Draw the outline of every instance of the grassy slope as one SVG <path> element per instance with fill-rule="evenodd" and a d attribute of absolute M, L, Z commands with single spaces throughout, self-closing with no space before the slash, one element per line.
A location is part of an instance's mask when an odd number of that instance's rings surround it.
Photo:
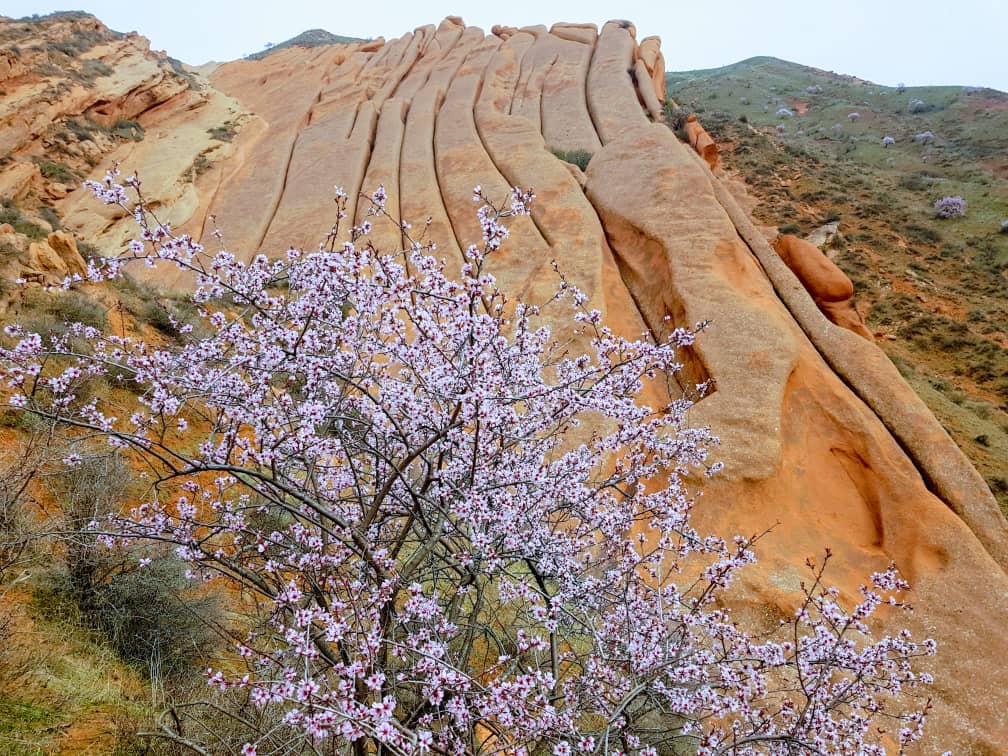
<path fill-rule="evenodd" d="M 1001 220 L 1008 217 L 1008 93 L 959 87 L 915 87 L 903 91 L 763 56 L 716 69 L 670 73 L 667 77 L 669 95 L 685 108 L 695 112 L 722 147 L 725 165 L 745 177 L 760 202 L 754 213 L 759 221 L 776 226 L 797 226 L 805 234 L 827 220 L 839 219 L 842 239 L 828 252 L 856 284 L 858 306 L 882 346 L 985 476 L 1008 513 L 1008 234 L 999 233 Z M 935 219 L 933 201 L 947 195 L 961 195 L 969 203 L 966 217 L 952 220 Z M 912 138 L 927 130 L 936 136 L 928 145 Z M 910 112 L 913 98 L 925 102 L 924 112 Z M 882 137 L 892 136 L 897 143 L 883 148 Z M 780 108 L 789 108 L 795 115 L 777 115 Z"/>

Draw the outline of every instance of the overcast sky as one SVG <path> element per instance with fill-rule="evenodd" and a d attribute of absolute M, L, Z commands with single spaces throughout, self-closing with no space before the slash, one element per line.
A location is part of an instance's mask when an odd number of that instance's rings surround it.
<path fill-rule="evenodd" d="M 994 87 L 1008 92 L 1008 0 L 726 0 L 576 1 L 550 2 L 523 0 L 496 2 L 357 0 L 277 0 L 273 2 L 208 0 L 2 0 L 0 13 L 15 17 L 70 8 L 90 11 L 115 31 L 138 31 L 152 40 L 152 46 L 191 64 L 236 58 L 262 49 L 267 42 L 278 43 L 312 27 L 347 36 L 393 38 L 426 23 L 437 23 L 446 15 L 461 15 L 467 23 L 488 29 L 495 23 L 518 26 L 566 21 L 603 23 L 613 17 L 629 18 L 637 25 L 638 37 L 660 35 L 669 71 L 716 67 L 757 55 L 770 55 L 891 85 L 953 84 Z"/>

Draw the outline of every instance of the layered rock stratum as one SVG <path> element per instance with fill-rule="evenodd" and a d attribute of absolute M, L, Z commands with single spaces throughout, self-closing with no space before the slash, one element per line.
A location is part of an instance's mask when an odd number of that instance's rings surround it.
<path fill-rule="evenodd" d="M 556 284 L 551 261 L 592 298 L 611 326 L 628 336 L 711 321 L 684 363 L 683 382 L 712 381 L 713 389 L 693 409 L 692 422 L 710 425 L 720 437 L 725 471 L 706 484 L 697 517 L 721 534 L 770 532 L 758 544 L 759 561 L 740 588 L 739 603 L 753 619 L 769 621 L 794 609 L 807 557 L 820 557 L 827 547 L 835 554 L 828 576 L 852 600 L 868 574 L 894 562 L 912 583 L 913 614 L 891 613 L 878 629 L 902 625 L 938 641 L 930 741 L 963 753 L 1002 753 L 1008 740 L 1004 661 L 1008 656 L 1008 526 L 986 484 L 864 329 L 850 303 L 849 281 L 828 260 L 796 239 L 776 240 L 778 253 L 745 211 L 746 200 L 717 166 L 716 146 L 697 121 L 688 121 L 686 143 L 661 122 L 665 64 L 657 37 L 641 39 L 628 21 L 481 30 L 452 17 L 394 39 L 310 48 L 288 47 L 258 60 L 233 61 L 193 75 L 198 87 L 168 86 L 163 62 L 134 37 L 114 40 L 94 54 L 114 70 L 95 86 L 107 94 L 60 111 L 137 118 L 145 131 L 144 141 L 110 144 L 101 156 L 143 176 L 145 191 L 164 219 L 213 247 L 218 228 L 228 249 L 244 255 L 281 253 L 291 246 L 313 247 L 333 228 L 333 186 L 342 186 L 355 201 L 355 221 L 363 220 L 368 203 L 358 196 L 383 184 L 391 197 L 388 208 L 434 242 L 451 267 L 459 263 L 463 246 L 480 237 L 470 195 L 478 184 L 488 196 L 504 198 L 510 186 L 532 187 L 538 196 L 531 217 L 517 219 L 493 269 L 507 291 L 526 300 L 544 300 Z M 3 168 L 7 178 L 43 147 L 44 124 L 66 101 L 25 106 L 33 87 L 16 59 L 0 64 L 6 94 L 0 112 L 0 143 L 16 158 Z M 110 254 L 133 235 L 132 222 L 77 192 L 52 202 L 72 232 Z M 372 237 L 377 245 L 398 249 L 406 242 L 396 224 L 377 224 Z M 593 155 L 584 173 L 555 155 L 578 151 Z M 162 270 L 156 280 L 165 287 L 186 285 Z M 672 381 L 663 391 L 677 395 L 683 387 Z"/>

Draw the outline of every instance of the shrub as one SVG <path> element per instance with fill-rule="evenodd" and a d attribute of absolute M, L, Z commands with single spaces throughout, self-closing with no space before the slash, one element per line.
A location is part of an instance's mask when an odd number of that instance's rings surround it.
<path fill-rule="evenodd" d="M 14 227 L 15 231 L 22 234 L 33 240 L 40 240 L 46 238 L 48 232 L 43 227 L 28 220 L 24 217 L 14 200 L 8 199 L 0 200 L 0 224 L 7 223 Z"/>
<path fill-rule="evenodd" d="M 85 619 L 102 633 L 121 658 L 145 669 L 153 681 L 192 677 L 221 642 L 212 625 L 222 618 L 222 608 L 218 597 L 213 594 L 194 590 L 178 560 L 166 554 L 153 558 L 136 553 L 111 553 L 119 560 L 110 564 L 110 555 L 101 547 L 105 551 L 106 569 L 114 568 L 111 575 L 94 587 L 91 603 L 84 615 Z"/>
<path fill-rule="evenodd" d="M 852 112 L 847 115 L 849 121 L 855 121 L 860 120 L 861 116 L 861 114 L 857 112 Z"/>
<path fill-rule="evenodd" d="M 62 226 L 55 208 L 47 205 L 39 208 L 38 213 L 41 218 L 50 225 L 53 230 L 59 230 Z"/>
<path fill-rule="evenodd" d="M 206 131 L 212 139 L 229 142 L 233 139 L 237 132 L 235 126 L 230 120 L 221 125 L 212 127 Z"/>
<path fill-rule="evenodd" d="M 1008 219 L 1003 219 L 1000 224 L 1000 233 L 1004 234 L 1008 234 Z"/>
<path fill-rule="evenodd" d="M 926 145 L 934 140 L 934 134 L 929 130 L 927 131 L 921 132 L 914 135 L 913 140 Z"/>
<path fill-rule="evenodd" d="M 891 145 L 895 144 L 895 140 L 893 137 L 886 135 L 888 136 L 883 137 L 882 142 L 883 147 L 887 147 Z"/>
<path fill-rule="evenodd" d="M 786 107 L 781 107 L 776 111 L 776 115 L 780 117 L 791 117 L 795 114 L 792 110 Z"/>
<path fill-rule="evenodd" d="M 50 485 L 62 515 L 62 571 L 54 580 L 56 597 L 71 601 L 87 624 L 100 632 L 124 660 L 145 667 L 153 680 L 191 675 L 193 668 L 218 641 L 207 623 L 221 612 L 215 598 L 192 590 L 177 560 L 156 553 L 120 548 L 110 549 L 88 530 L 89 524 L 117 510 L 124 498 L 129 474 L 121 458 L 113 453 L 82 458 L 51 478 Z"/>
<path fill-rule="evenodd" d="M 966 214 L 966 202 L 961 196 L 946 196 L 935 201 L 934 206 L 937 218 L 946 219 L 961 217 Z"/>
<path fill-rule="evenodd" d="M 672 378 L 698 332 L 685 329 L 629 342 L 615 335 L 560 272 L 549 305 L 574 337 L 555 338 L 538 307 L 510 301 L 486 267 L 508 235 L 505 219 L 528 213 L 531 194 L 515 190 L 500 207 L 475 190 L 483 244 L 468 247 L 456 281 L 420 241 L 388 255 L 371 248 L 364 225 L 319 251 L 240 263 L 157 226 L 110 175 L 94 192 L 140 218 L 152 246 L 132 245 L 129 259 L 161 258 L 199 277 L 193 300 L 208 307 L 206 338 L 160 348 L 94 334 L 75 368 L 102 372 L 113 357 L 134 369 L 147 388 L 146 401 L 109 420 L 101 407 L 59 410 L 72 394 L 61 349 L 28 334 L 0 356 L 14 405 L 68 422 L 123 449 L 147 474 L 145 499 L 101 524 L 107 544 L 168 541 L 196 578 L 219 575 L 256 596 L 268 620 L 241 642 L 249 673 L 229 665 L 207 673 L 213 687 L 234 691 L 287 722 L 292 740 L 361 752 L 571 752 L 571 742 L 594 754 L 614 743 L 644 754 L 689 750 L 711 755 L 753 745 L 785 751 L 816 751 L 824 733 L 836 733 L 833 748 L 863 753 L 891 722 L 910 743 L 919 738 L 927 703 L 887 704 L 930 680 L 913 672 L 912 659 L 934 653 L 933 641 L 866 637 L 874 608 L 907 587 L 893 569 L 870 576 L 859 605 L 849 609 L 823 581 L 827 558 L 816 565 L 779 637 L 747 635 L 724 607 L 725 590 L 754 557 L 751 538 L 720 539 L 697 531 L 689 518 L 696 499 L 687 474 L 715 475 L 709 430 L 688 425 L 689 407 L 707 388 L 695 387 L 661 407 L 643 406 L 641 377 Z M 372 194 L 372 215 L 386 220 L 382 188 Z M 356 199 L 341 194 L 337 218 Z M 40 378 L 48 390 L 30 391 Z"/>
<path fill-rule="evenodd" d="M 33 160 L 38 166 L 43 177 L 65 184 L 73 184 L 79 181 L 79 176 L 66 164 L 43 157 L 34 157 Z"/>
<path fill-rule="evenodd" d="M 554 150 L 553 153 L 559 159 L 577 166 L 583 171 L 586 171 L 589 163 L 592 157 L 592 153 L 586 150 L 574 150 L 570 151 Z"/>
<path fill-rule="evenodd" d="M 67 129 L 76 136 L 79 141 L 93 140 L 94 134 L 100 127 L 96 124 L 86 119 L 68 119 L 65 124 Z"/>
<path fill-rule="evenodd" d="M 916 98 L 912 98 L 909 102 L 909 112 L 915 114 L 925 112 L 931 109 L 923 100 Z"/>
<path fill-rule="evenodd" d="M 100 77 L 106 77 L 114 74 L 114 69 L 100 60 L 94 59 L 85 59 L 82 63 L 81 73 L 86 81 L 91 82 Z"/>
<path fill-rule="evenodd" d="M 37 329 L 41 333 L 60 335 L 66 334 L 69 323 L 79 323 L 98 329 L 106 328 L 108 324 L 105 307 L 94 299 L 76 290 L 65 291 L 45 292 L 38 291 L 30 293 L 26 300 L 23 324 Z"/>
<path fill-rule="evenodd" d="M 142 141 L 144 137 L 144 130 L 138 121 L 122 119 L 115 122 L 110 129 L 110 133 L 121 139 L 135 141 Z"/>

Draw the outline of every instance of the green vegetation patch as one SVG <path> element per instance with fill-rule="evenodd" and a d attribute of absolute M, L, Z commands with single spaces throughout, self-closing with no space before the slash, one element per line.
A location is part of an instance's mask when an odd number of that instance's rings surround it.
<path fill-rule="evenodd" d="M 0 751 L 11 756 L 25 756 L 51 752 L 47 749 L 56 734 L 55 727 L 59 722 L 59 715 L 56 709 L 38 702 L 0 695 Z"/>
<path fill-rule="evenodd" d="M 73 184 L 80 180 L 80 176 L 69 166 L 64 163 L 39 156 L 35 156 L 32 161 L 38 166 L 43 177 L 55 181 L 66 184 Z"/>
<path fill-rule="evenodd" d="M 586 150 L 573 150 L 569 151 L 559 150 L 553 150 L 553 154 L 561 160 L 577 166 L 583 171 L 587 170 L 588 165 L 594 154 Z"/>
<path fill-rule="evenodd" d="M 0 200 L 0 224 L 8 223 L 15 229 L 15 231 L 24 235 L 33 240 L 40 240 L 46 238 L 48 232 L 41 226 L 32 222 L 25 218 L 17 204 L 14 200 Z"/>

